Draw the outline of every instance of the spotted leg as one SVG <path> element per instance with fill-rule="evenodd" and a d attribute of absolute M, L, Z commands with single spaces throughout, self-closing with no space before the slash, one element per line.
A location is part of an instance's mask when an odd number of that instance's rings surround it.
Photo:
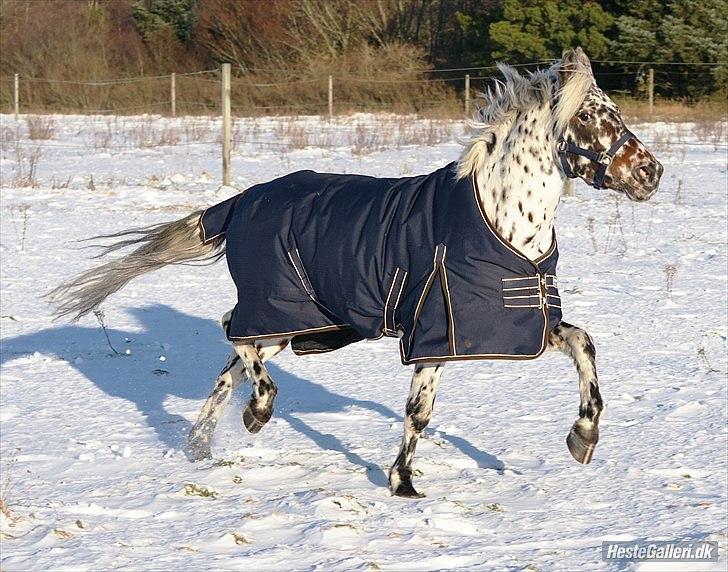
<path fill-rule="evenodd" d="M 275 345 L 266 340 L 266 346 L 262 346 L 261 343 L 235 343 L 234 346 L 243 363 L 246 372 L 252 383 L 252 392 L 250 400 L 243 410 L 242 414 L 243 422 L 247 430 L 251 433 L 258 433 L 272 416 L 275 398 L 277 394 L 277 388 L 264 364 L 266 357 L 266 348 L 270 348 L 269 352 L 274 348 L 279 348 L 273 355 L 284 348 L 288 344 L 288 339 L 277 339 Z"/>
<path fill-rule="evenodd" d="M 229 357 L 223 369 L 216 379 L 213 390 L 203 406 L 196 422 L 189 433 L 188 442 L 189 455 L 194 461 L 211 457 L 210 444 L 217 423 L 234 390 L 246 380 L 244 368 L 239 356 L 233 351 Z"/>
<path fill-rule="evenodd" d="M 229 356 L 225 366 L 215 381 L 214 387 L 212 392 L 206 401 L 188 437 L 188 450 L 190 458 L 195 459 L 210 458 L 210 445 L 216 425 L 230 399 L 232 392 L 246 380 L 247 376 L 244 363 L 236 350 Z M 286 347 L 288 340 L 281 338 L 258 341 L 254 346 L 262 362 L 270 359 Z M 227 312 L 222 318 L 222 326 L 227 334 L 230 318 L 233 312 Z"/>
<path fill-rule="evenodd" d="M 435 399 L 444 364 L 438 363 L 416 365 L 408 398 L 404 423 L 404 433 L 399 453 L 389 473 L 389 486 L 393 495 L 405 497 L 418 498 L 425 496 L 415 490 L 412 483 L 412 470 L 411 466 L 419 436 L 427 426 L 431 418 Z"/>
<path fill-rule="evenodd" d="M 549 339 L 549 348 L 557 349 L 570 356 L 574 362 L 579 376 L 580 402 L 579 417 L 572 427 L 566 441 L 569 451 L 578 462 L 585 464 L 590 462 L 599 437 L 599 419 L 603 409 L 603 403 L 599 388 L 595 362 L 595 348 L 591 337 L 582 329 L 562 322 L 552 330 Z"/>

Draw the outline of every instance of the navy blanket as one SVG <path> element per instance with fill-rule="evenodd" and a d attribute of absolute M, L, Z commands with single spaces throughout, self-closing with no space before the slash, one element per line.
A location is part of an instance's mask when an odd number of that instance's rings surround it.
<path fill-rule="evenodd" d="M 535 358 L 545 350 L 548 334 L 561 320 L 560 300 L 556 285 L 557 250 L 555 236 L 550 251 L 533 262 L 507 243 L 492 227 L 480 207 L 473 177 L 456 180 L 454 163 L 427 175 L 401 178 L 385 178 L 300 171 L 251 188 L 206 210 L 199 220 L 204 241 L 226 234 L 228 266 L 239 293 L 228 334 L 230 340 L 248 340 L 283 336 L 292 337 L 294 351 L 301 353 L 330 350 L 366 338 L 399 336 L 402 363 L 464 359 Z"/>

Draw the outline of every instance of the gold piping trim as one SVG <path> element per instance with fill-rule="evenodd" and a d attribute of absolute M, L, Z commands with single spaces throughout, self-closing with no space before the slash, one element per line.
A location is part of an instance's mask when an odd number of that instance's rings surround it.
<path fill-rule="evenodd" d="M 474 176 L 471 177 L 474 199 L 477 205 L 482 218 L 487 228 L 500 243 L 514 254 L 530 263 L 537 268 L 538 263 L 549 257 L 556 247 L 555 231 L 552 231 L 552 241 L 548 250 L 533 261 L 503 238 L 500 234 L 492 225 L 488 219 L 478 198 L 477 183 Z"/>
<path fill-rule="evenodd" d="M 454 317 L 452 313 L 452 305 L 445 261 L 447 247 L 445 244 L 442 260 L 440 264 L 441 268 L 442 276 L 444 280 L 445 293 L 447 298 L 446 305 L 448 314 L 450 321 L 448 329 L 449 330 L 452 355 L 457 355 L 455 329 Z"/>
<path fill-rule="evenodd" d="M 206 237 L 204 225 L 202 224 L 202 220 L 207 211 L 217 205 L 212 205 L 203 210 L 198 220 L 198 227 L 199 227 L 203 244 L 206 244 L 210 241 L 227 233 L 225 231 L 217 234 L 211 237 Z M 241 192 L 236 196 L 240 197 L 243 193 Z M 234 204 L 232 208 L 234 208 Z"/>
<path fill-rule="evenodd" d="M 400 269 L 398 267 L 395 269 L 395 273 L 386 298 L 383 312 L 384 322 L 384 327 L 383 329 L 385 332 L 390 331 L 388 327 L 387 321 L 388 308 L 394 286 L 396 283 L 397 278 Z"/>

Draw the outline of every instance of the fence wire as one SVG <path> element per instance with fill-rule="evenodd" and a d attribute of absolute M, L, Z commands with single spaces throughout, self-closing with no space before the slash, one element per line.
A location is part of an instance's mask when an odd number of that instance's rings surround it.
<path fill-rule="evenodd" d="M 340 73 L 322 74 L 306 77 L 286 78 L 297 71 L 288 69 L 235 67 L 237 74 L 232 79 L 233 100 L 238 111 L 313 110 L 325 109 L 327 105 L 327 83 L 332 81 L 334 105 L 340 110 L 386 108 L 401 109 L 407 107 L 414 110 L 443 105 L 452 105 L 458 101 L 470 99 L 466 86 L 468 82 L 486 82 L 492 78 L 482 73 L 497 70 L 496 64 L 469 67 L 435 68 L 426 70 L 384 72 L 376 77 Z M 163 112 L 167 106 L 169 113 L 219 109 L 220 89 L 220 69 L 206 69 L 195 71 L 133 77 L 77 79 L 52 78 L 18 75 L 0 77 L 0 85 L 11 84 L 12 100 L 8 100 L 10 92 L 3 86 L 4 106 L 14 112 L 27 111 L 65 112 L 74 111 L 95 114 L 122 113 L 145 110 Z M 635 77 L 640 78 L 646 66 L 660 66 L 658 73 L 668 81 L 684 76 L 684 72 L 673 67 L 691 67 L 691 74 L 708 75 L 727 62 L 689 62 L 603 59 L 591 61 L 600 65 L 636 66 Z M 78 89 L 127 88 L 132 91 L 121 93 L 84 91 L 77 93 L 52 92 L 43 96 L 59 102 L 50 104 L 33 97 L 34 87 L 40 85 L 69 87 Z M 393 88 L 398 85 L 431 86 L 434 91 L 424 94 L 431 102 L 434 95 L 440 92 L 450 95 L 439 103 L 422 102 L 413 90 L 403 94 Z M 274 91 L 278 88 L 309 86 L 296 103 L 276 103 L 282 96 Z M 539 60 L 511 65 L 512 67 L 526 68 L 551 64 L 554 60 Z M 625 75 L 625 71 L 597 70 L 596 76 L 612 77 Z M 145 94 L 136 87 L 147 83 L 156 86 Z M 351 98 L 362 90 L 368 90 L 359 99 Z M 166 90 L 169 98 L 161 97 L 160 90 Z M 168 82 L 169 86 L 160 85 L 161 81 Z M 473 85 L 472 96 L 478 89 Z M 388 85 L 393 90 L 385 91 Z"/>

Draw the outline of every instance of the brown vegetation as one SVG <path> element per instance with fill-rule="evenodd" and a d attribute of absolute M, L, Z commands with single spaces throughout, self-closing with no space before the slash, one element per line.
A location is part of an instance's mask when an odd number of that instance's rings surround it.
<path fill-rule="evenodd" d="M 0 106 L 4 112 L 13 109 L 13 73 L 20 73 L 20 99 L 24 112 L 168 112 L 170 108 L 170 73 L 176 72 L 177 113 L 196 114 L 218 109 L 219 98 L 218 61 L 233 62 L 233 104 L 236 114 L 323 113 L 327 107 L 327 76 L 334 73 L 337 112 L 357 110 L 422 111 L 443 104 L 449 105 L 455 91 L 447 82 L 429 82 L 424 72 L 431 67 L 426 50 L 402 39 L 410 27 L 421 26 L 428 12 L 412 13 L 413 3 L 382 1 L 375 12 L 370 2 L 346 0 L 245 0 L 241 1 L 207 0 L 198 4 L 194 46 L 185 46 L 170 28 L 161 28 L 142 37 L 134 25 L 132 0 L 61 2 L 53 0 L 7 0 L 0 4 Z M 441 32 L 446 37 L 456 26 L 451 22 L 441 22 L 422 37 Z M 208 74 L 183 74 L 205 69 L 213 70 Z"/>
<path fill-rule="evenodd" d="M 463 72 L 433 73 L 433 68 L 462 67 L 485 61 L 473 22 L 483 20 L 482 34 L 486 34 L 491 13 L 495 14 L 504 2 L 497 0 L 264 0 L 117 0 L 0 0 L 0 112 L 13 110 L 13 74 L 20 74 L 20 104 L 23 113 L 66 112 L 133 114 L 171 112 L 171 72 L 176 74 L 176 109 L 178 114 L 217 113 L 220 104 L 219 62 L 233 63 L 232 104 L 235 115 L 322 114 L 327 112 L 328 75 L 334 76 L 334 111 L 338 114 L 356 111 L 384 111 L 442 117 L 462 117 Z M 726 115 L 724 98 L 696 105 L 659 101 L 650 117 L 645 116 L 643 100 L 626 100 L 623 105 L 627 114 L 644 119 L 689 120 Z M 194 18 L 180 22 L 168 15 L 142 26 L 136 12 L 162 6 L 187 6 Z M 472 91 L 482 88 L 483 80 L 473 78 Z M 619 75 L 612 70 L 603 81 Z M 179 26 L 187 26 L 181 35 Z"/>

